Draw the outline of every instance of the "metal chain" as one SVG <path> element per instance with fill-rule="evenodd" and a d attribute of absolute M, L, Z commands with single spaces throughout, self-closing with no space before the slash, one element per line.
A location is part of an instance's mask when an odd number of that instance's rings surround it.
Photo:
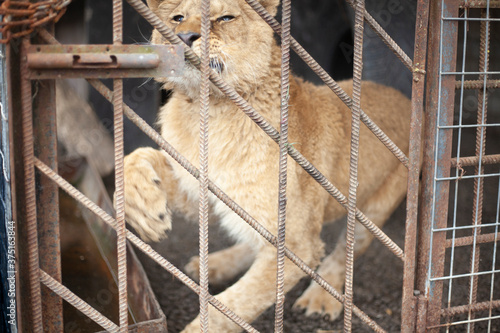
<path fill-rule="evenodd" d="M 33 3 L 29 1 L 15 1 L 5 0 L 0 6 L 0 16 L 4 17 L 0 24 L 2 37 L 0 43 L 7 43 L 13 39 L 28 35 L 33 32 L 35 28 L 39 27 L 49 22 L 57 22 L 65 12 L 67 7 L 71 2 L 71 0 L 52 0 L 37 2 Z M 20 26 L 20 31 L 11 31 Z"/>

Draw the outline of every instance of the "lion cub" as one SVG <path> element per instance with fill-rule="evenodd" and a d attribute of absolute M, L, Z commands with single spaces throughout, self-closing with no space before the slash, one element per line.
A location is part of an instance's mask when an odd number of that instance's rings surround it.
<path fill-rule="evenodd" d="M 271 232 L 277 234 L 278 194 L 278 145 L 216 88 L 212 85 L 210 98 L 209 143 L 209 178 Z M 242 0 L 211 0 L 210 66 L 275 127 L 279 129 L 280 91 L 280 50 L 275 41 L 271 28 Z M 140 148 L 125 158 L 125 181 L 126 219 L 145 240 L 158 241 L 171 229 L 171 211 L 193 217 L 197 216 L 198 182 L 164 152 L 150 148 Z M 314 85 L 292 76 L 290 80 L 289 139 L 300 152 L 343 192 L 347 193 L 348 181 L 351 112 L 327 87 Z M 212 196 L 210 202 L 213 215 L 236 241 L 234 247 L 211 254 L 209 260 L 210 283 L 219 283 L 247 270 L 240 280 L 216 297 L 249 323 L 275 302 L 276 250 L 226 206 Z M 333 221 L 345 215 L 345 210 L 299 166 L 290 159 L 288 166 L 286 245 L 311 267 L 316 267 L 324 255 L 320 232 L 324 221 Z M 374 223 L 381 226 L 403 199 L 406 191 L 406 169 L 375 137 L 368 129 L 362 126 L 360 140 L 358 206 Z M 183 77 L 167 79 L 163 82 L 173 93 L 168 103 L 161 108 L 159 115 L 162 136 L 195 165 L 199 165 L 199 71 L 187 63 Z M 362 108 L 404 152 L 408 150 L 410 102 L 396 90 L 365 81 L 362 86 Z M 148 0 L 149 7 L 196 53 L 200 55 L 200 0 Z M 343 306 L 313 282 L 294 305 L 310 313 L 322 313 L 336 319 Z M 336 249 L 323 259 L 318 271 L 337 291 L 342 289 L 344 277 L 345 237 L 341 235 Z M 209 313 L 210 332 L 237 332 L 241 329 L 212 307 Z M 288 292 L 305 274 L 287 260 L 285 286 Z M 362 253 L 373 239 L 370 233 L 359 225 L 356 238 L 356 255 Z M 261 4 L 272 14 L 276 14 L 279 0 L 261 0 Z M 190 275 L 197 277 L 198 260 L 194 257 L 185 268 Z M 183 332 L 199 332 L 199 322 L 196 318 Z M 154 30 L 151 42 L 158 44 L 166 43 L 158 32 Z M 339 83 L 348 94 L 352 94 L 352 80 Z"/>

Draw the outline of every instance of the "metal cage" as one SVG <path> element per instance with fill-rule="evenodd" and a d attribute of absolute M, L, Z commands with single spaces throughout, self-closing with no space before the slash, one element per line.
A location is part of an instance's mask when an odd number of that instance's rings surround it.
<path fill-rule="evenodd" d="M 208 305 L 217 308 L 247 332 L 257 331 L 208 292 L 206 256 L 208 215 L 207 196 L 210 191 L 277 248 L 278 276 L 276 288 L 275 332 L 283 332 L 283 285 L 284 259 L 288 258 L 344 305 L 344 332 L 352 331 L 353 313 L 371 330 L 384 333 L 385 329 L 363 311 L 364 304 L 353 305 L 353 269 L 354 225 L 356 220 L 362 224 L 404 264 L 401 327 L 402 332 L 450 330 L 460 326 L 471 332 L 475 327 L 494 331 L 500 317 L 496 310 L 500 304 L 496 260 L 500 204 L 498 140 L 491 143 L 488 134 L 500 128 L 497 109 L 489 108 L 488 95 L 499 86 L 498 70 L 488 66 L 492 57 L 489 41 L 499 30 L 498 1 L 418 1 L 413 60 L 396 44 L 365 8 L 364 1 L 347 1 L 354 9 L 354 91 L 352 99 L 290 35 L 290 0 L 283 0 L 282 25 L 266 12 L 257 0 L 245 0 L 281 37 L 282 53 L 282 91 L 281 128 L 275 129 L 240 96 L 208 68 L 208 51 L 200 58 L 181 43 L 178 37 L 140 0 L 126 1 L 173 45 L 162 47 L 148 47 L 137 45 L 122 45 L 122 1 L 113 0 L 113 45 L 80 45 L 78 50 L 60 45 L 52 33 L 52 26 L 42 24 L 60 17 L 67 2 L 53 0 L 49 11 L 35 2 L 27 2 L 29 26 L 19 33 L 12 24 L 1 32 L 7 44 L 9 76 L 6 86 L 10 88 L 9 129 L 2 123 L 3 135 L 9 131 L 16 151 L 12 152 L 15 163 L 17 240 L 18 301 L 21 310 L 19 324 L 23 331 L 63 332 L 62 299 L 71 304 L 107 331 L 158 331 L 161 326 L 130 327 L 127 310 L 127 240 L 199 295 L 203 332 L 208 331 L 207 321 Z M 186 59 L 202 71 L 201 155 L 206 157 L 207 143 L 208 81 L 216 86 L 280 146 L 280 163 L 279 232 L 276 236 L 266 230 L 208 178 L 206 159 L 202 160 L 200 170 L 194 167 L 124 102 L 122 79 L 128 77 L 147 77 L 179 71 L 183 52 Z M 123 197 L 123 119 L 125 115 L 200 182 L 200 241 L 201 283 L 197 284 L 147 244 L 125 228 Z M 63 77 L 84 78 L 112 104 L 114 109 L 116 212 L 113 217 L 58 174 L 54 90 L 54 80 Z M 343 194 L 287 141 L 287 95 L 290 49 L 296 52 L 352 111 L 351 177 L 349 194 Z M 286 211 L 286 163 L 289 155 L 347 210 L 346 288 L 344 293 L 333 288 L 284 245 Z M 60 262 L 58 196 L 59 187 L 114 229 L 117 236 L 117 275 L 119 319 L 114 323 L 62 284 Z M 360 108 L 361 89 L 364 21 L 397 56 L 413 76 L 410 151 L 407 157 Z M 356 208 L 357 158 L 360 123 L 367 126 L 408 169 L 407 215 L 404 250 Z M 468 68 L 470 39 L 476 26 L 480 25 L 478 53 L 479 67 Z M 202 39 L 208 36 L 208 10 L 210 1 L 203 0 Z M 458 265 L 455 254 L 463 249 L 470 252 L 470 265 Z M 471 122 L 465 109 L 472 99 L 476 103 L 478 122 Z M 470 131 L 478 143 L 474 152 L 461 147 Z M 112 61 L 122 63 L 121 70 L 100 61 L 103 54 L 113 54 Z M 455 300 L 456 290 L 467 284 L 467 302 Z M 8 10 L 10 1 L 4 1 L 2 15 L 11 19 L 20 13 Z M 466 202 L 471 207 L 463 217 L 461 195 L 473 193 Z M 498 190 L 494 198 L 483 198 L 484 189 L 493 186 Z M 85 54 L 89 63 L 74 63 L 77 54 Z M 100 78 L 113 78 L 113 90 L 104 85 Z M 487 296 L 477 289 L 485 283 L 489 286 Z M 420 163 L 424 151 L 422 182 L 420 180 Z M 138 62 L 139 54 L 152 62 Z M 28 35 L 33 32 L 37 37 L 36 45 Z M 157 61 L 159 53 L 166 60 L 159 65 Z M 422 186 L 422 199 L 419 206 L 419 186 Z M 36 92 L 32 88 L 32 82 L 39 82 Z M 486 206 L 495 208 L 484 215 Z M 22 37 L 22 44 L 17 43 L 16 37 Z M 56 54 L 69 55 L 69 60 Z"/>

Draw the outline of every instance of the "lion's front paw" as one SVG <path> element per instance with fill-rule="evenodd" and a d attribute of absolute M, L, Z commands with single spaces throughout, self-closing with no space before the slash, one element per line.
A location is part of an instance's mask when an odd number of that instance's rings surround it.
<path fill-rule="evenodd" d="M 320 286 L 315 284 L 310 286 L 297 300 L 294 305 L 294 308 L 299 309 L 306 309 L 305 315 L 308 316 L 315 314 L 326 315 L 333 321 L 339 317 L 343 309 L 343 305 L 335 299 L 326 291 Z"/>
<path fill-rule="evenodd" d="M 125 193 L 125 210 L 126 220 L 139 234 L 145 241 L 158 241 L 165 237 L 167 231 L 171 229 L 171 213 L 167 205 L 167 193 L 162 180 L 150 162 L 152 158 L 158 158 L 158 151 L 151 148 L 140 148 L 135 151 L 124 159 Z"/>

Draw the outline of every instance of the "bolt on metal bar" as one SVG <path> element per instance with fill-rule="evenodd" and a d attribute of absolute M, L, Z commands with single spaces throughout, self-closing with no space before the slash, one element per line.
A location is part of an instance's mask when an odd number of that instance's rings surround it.
<path fill-rule="evenodd" d="M 291 40 L 291 47 L 302 59 L 343 102 L 347 107 L 351 108 L 352 100 L 330 75 L 325 71 L 303 47 L 292 37 Z M 388 136 L 361 110 L 361 120 L 372 132 L 391 152 L 403 164 L 408 168 L 408 159 L 406 156 Z M 258 0 L 245 0 L 259 15 L 267 23 L 272 27 L 276 34 L 281 35 L 281 27 L 277 20 L 267 12 Z"/>
<path fill-rule="evenodd" d="M 209 64 L 210 18 L 210 0 L 203 0 L 201 3 L 201 11 L 202 15 L 201 24 L 201 68 L 200 97 L 200 152 L 199 160 L 200 164 L 199 185 L 199 253 L 200 263 L 199 267 L 200 285 L 200 295 L 199 299 L 200 305 L 200 317 L 201 331 L 205 333 L 209 331 L 208 300 L 209 291 L 208 270 L 208 171 L 208 167 L 209 109 L 209 76 L 210 68 Z"/>
<path fill-rule="evenodd" d="M 413 332 L 417 321 L 415 314 L 419 305 L 419 301 L 415 299 L 414 293 L 415 285 L 417 242 L 418 215 L 420 175 L 422 144 L 423 111 L 424 107 L 423 103 L 425 84 L 425 74 L 427 51 L 427 35 L 429 20 L 429 0 L 419 0 L 417 6 L 417 13 L 415 33 L 415 40 L 414 61 L 415 65 L 424 70 L 413 71 L 412 93 L 412 97 L 411 101 L 412 105 L 410 125 L 408 180 L 406 206 L 407 206 L 404 249 L 405 257 L 404 263 L 403 282 L 402 308 L 401 319 L 401 332 L 406 333 Z"/>
<path fill-rule="evenodd" d="M 147 135 L 193 176 L 198 179 L 199 177 L 199 170 L 186 159 L 182 156 L 156 131 L 124 103 L 125 115 L 143 131 Z M 253 218 L 242 208 L 230 198 L 225 193 L 209 180 L 209 189 L 214 195 L 231 209 L 270 243 L 275 246 L 277 245 L 276 237 L 272 234 Z M 343 296 L 331 286 L 320 276 L 291 251 L 285 245 L 285 255 L 303 271 L 340 302 L 343 302 Z M 380 326 L 357 307 L 353 306 L 353 311 L 360 319 L 376 332 L 385 332 Z M 112 92 L 101 82 L 97 80 L 88 80 L 88 82 L 108 100 L 112 101 Z M 210 304 L 214 305 L 214 298 L 210 295 Z M 222 305 L 217 303 L 218 310 L 225 313 L 219 309 Z M 198 289 L 190 288 L 199 294 Z M 188 285 L 182 279 L 181 281 Z"/>
<path fill-rule="evenodd" d="M 119 320 L 120 332 L 124 333 L 128 331 L 127 273 L 126 234 L 124 199 L 124 161 L 123 114 L 123 79 L 113 79 L 113 100 L 112 102 L 114 110 L 114 139 L 115 161 L 115 200 L 116 206 L 115 210 L 117 225 L 117 249 L 119 309 Z M 113 0 L 113 45 L 121 45 L 123 40 L 123 4 L 122 0 Z"/>
<path fill-rule="evenodd" d="M 40 275 L 40 281 L 56 294 L 80 311 L 84 314 L 89 318 L 106 330 L 112 332 L 118 332 L 119 327 L 110 320 L 104 316 L 90 305 L 83 300 L 66 287 L 57 281 L 44 271 L 40 269 L 39 271 Z"/>
<path fill-rule="evenodd" d="M 62 189 L 109 225 L 116 230 L 118 229 L 117 221 L 88 198 L 77 189 L 41 161 L 35 158 L 34 163 L 39 170 L 52 180 Z M 128 230 L 126 230 L 126 236 L 129 241 L 171 274 L 177 278 L 194 292 L 199 295 L 200 291 L 199 285 L 191 279 L 167 260 L 154 250 L 151 246 L 147 244 Z M 242 328 L 249 332 L 259 333 L 255 329 L 212 296 L 209 296 L 209 302 L 217 309 L 237 324 Z"/>
<path fill-rule="evenodd" d="M 289 79 L 290 75 L 289 67 L 290 61 L 290 44 L 291 12 L 291 0 L 283 0 L 282 5 L 282 16 L 281 53 L 281 90 L 279 156 L 279 183 L 278 214 L 277 257 L 276 297 L 275 314 L 275 332 L 279 333 L 283 332 L 284 308 L 285 294 L 284 287 L 285 271 L 284 273 L 285 263 L 286 206 L 287 199 L 286 194 L 287 183 L 288 133 L 288 111 L 290 91 Z"/>
<path fill-rule="evenodd" d="M 352 331 L 353 282 L 354 268 L 355 224 L 358 178 L 358 160 L 359 148 L 361 101 L 361 91 L 363 60 L 363 42 L 365 5 L 364 0 L 357 0 L 355 7 L 354 42 L 353 86 L 353 101 L 351 109 L 352 118 L 351 121 L 351 142 L 350 153 L 348 210 L 346 233 L 345 284 L 344 321 L 344 332 L 348 333 Z"/>
<path fill-rule="evenodd" d="M 33 332 L 38 333 L 43 333 L 41 290 L 39 276 L 39 264 L 38 241 L 36 201 L 34 158 L 34 139 L 33 128 L 32 99 L 31 82 L 28 78 L 27 57 L 25 52 L 29 43 L 29 37 L 25 37 L 22 41 L 23 45 L 21 59 L 21 83 L 23 135 L 23 153 L 24 175 L 26 213 L 27 231 L 27 243 L 29 256 L 28 260 L 31 304 L 32 324 L 31 322 Z"/>
<path fill-rule="evenodd" d="M 224 82 L 213 70 L 210 74 L 210 81 L 220 89 L 223 93 L 261 128 L 267 134 L 277 143 L 279 143 L 279 133 L 250 105 L 231 87 Z M 297 150 L 292 145 L 288 145 L 288 154 L 307 172 L 331 195 L 345 208 L 347 207 L 347 198 Z M 174 44 L 181 43 L 180 39 L 145 5 L 140 0 L 127 0 L 132 7 L 138 12 L 164 36 L 170 42 Z M 356 212 L 356 216 L 359 222 L 363 225 L 380 241 L 392 252 L 403 261 L 403 252 L 400 247 L 396 244 L 377 226 L 371 221 L 358 209 Z M 185 51 L 186 57 L 195 67 L 199 68 L 199 58 L 186 46 Z M 363 120 L 363 113 L 360 118 Z"/>

